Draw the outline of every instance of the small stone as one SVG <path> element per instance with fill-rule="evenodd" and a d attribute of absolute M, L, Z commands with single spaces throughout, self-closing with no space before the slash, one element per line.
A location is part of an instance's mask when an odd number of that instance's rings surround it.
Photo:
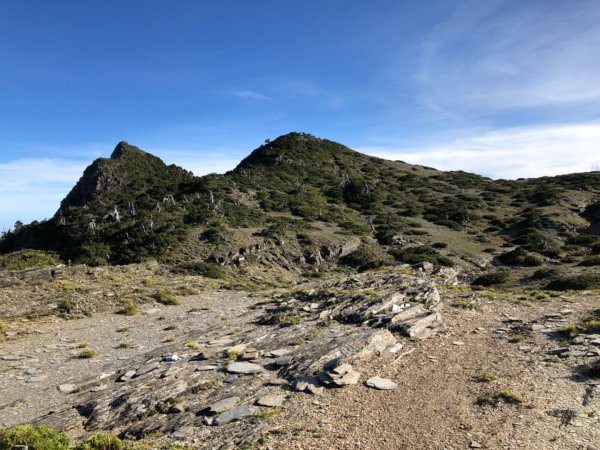
<path fill-rule="evenodd" d="M 119 378 L 119 381 L 125 382 L 123 381 L 128 381 L 136 375 L 136 371 L 135 370 L 131 370 L 126 372 Z"/>
<path fill-rule="evenodd" d="M 558 319 L 562 318 L 562 315 L 559 313 L 548 313 L 544 316 L 549 319 Z"/>
<path fill-rule="evenodd" d="M 171 438 L 178 440 L 185 440 L 187 437 L 188 436 L 184 433 L 178 430 L 171 433 Z"/>
<path fill-rule="evenodd" d="M 253 350 L 248 349 L 242 354 L 241 359 L 244 360 L 255 360 L 259 358 L 261 353 L 257 350 L 251 349 Z"/>
<path fill-rule="evenodd" d="M 590 341 L 589 344 L 592 345 L 596 346 L 600 346 L 600 339 L 594 339 Z"/>
<path fill-rule="evenodd" d="M 294 381 L 293 386 L 294 389 L 299 392 L 309 392 L 313 394 L 321 394 L 324 389 L 320 384 L 319 380 L 312 376 L 305 376 Z"/>
<path fill-rule="evenodd" d="M 63 384 L 59 385 L 58 389 L 60 392 L 67 393 L 71 393 L 76 391 L 78 389 L 77 388 L 74 384 L 66 383 L 67 384 Z"/>
<path fill-rule="evenodd" d="M 352 370 L 353 369 L 352 365 L 351 365 L 347 363 L 343 363 L 338 366 L 331 369 L 333 373 L 341 375 L 346 373 Z"/>
<path fill-rule="evenodd" d="M 229 397 L 216 402 L 212 404 L 208 407 L 211 413 L 216 414 L 229 410 L 235 407 L 239 403 L 240 399 L 239 397 Z"/>
<path fill-rule="evenodd" d="M 391 313 L 393 314 L 397 314 L 403 311 L 405 309 L 401 306 L 396 304 L 393 304 L 391 309 Z"/>
<path fill-rule="evenodd" d="M 290 364 L 291 364 L 293 357 L 290 355 L 285 355 L 280 357 L 275 360 L 275 364 L 278 366 L 286 366 Z"/>
<path fill-rule="evenodd" d="M 401 350 L 403 348 L 403 344 L 399 343 L 397 343 L 389 349 L 389 352 L 394 354 Z"/>
<path fill-rule="evenodd" d="M 29 383 L 35 383 L 43 381 L 47 379 L 48 378 L 47 375 L 42 375 L 38 376 L 34 376 L 30 377 L 27 381 Z"/>
<path fill-rule="evenodd" d="M 274 379 L 270 380 L 266 383 L 272 386 L 284 386 L 289 384 L 289 382 L 287 380 L 279 378 Z"/>
<path fill-rule="evenodd" d="M 341 377 L 333 381 L 334 384 L 341 387 L 346 386 L 353 385 L 357 384 L 360 378 L 360 373 L 356 371 L 352 370 L 350 370 Z"/>
<path fill-rule="evenodd" d="M 260 372 L 263 370 L 261 366 L 253 363 L 247 362 L 235 362 L 228 365 L 226 370 L 231 373 L 244 374 L 252 374 Z"/>
<path fill-rule="evenodd" d="M 481 448 L 482 446 L 479 442 L 475 441 L 471 441 L 470 446 L 470 448 Z"/>
<path fill-rule="evenodd" d="M 535 324 L 531 325 L 531 330 L 534 331 L 540 331 L 546 328 L 546 326 L 539 324 Z"/>
<path fill-rule="evenodd" d="M 162 357 L 162 361 L 165 362 L 175 362 L 179 360 L 179 356 L 176 354 L 169 354 L 171 355 L 166 355 Z"/>
<path fill-rule="evenodd" d="M 252 409 L 245 405 L 242 405 L 235 408 L 229 410 L 221 414 L 215 418 L 213 423 L 216 425 L 219 425 L 227 423 L 238 420 L 245 417 L 251 416 L 255 413 Z"/>
<path fill-rule="evenodd" d="M 214 418 L 212 417 L 208 417 L 208 416 L 204 418 L 204 423 L 209 426 L 215 425 L 214 424 Z"/>
<path fill-rule="evenodd" d="M 172 413 L 176 414 L 185 412 L 185 406 L 182 404 L 174 404 L 176 405 L 172 405 L 170 409 L 168 410 Z"/>
<path fill-rule="evenodd" d="M 198 367 L 197 366 L 196 371 L 210 371 L 217 370 L 218 368 L 218 366 L 214 365 L 202 365 Z"/>
<path fill-rule="evenodd" d="M 456 346 L 464 346 L 464 342 L 462 341 L 453 341 L 452 344 Z"/>
<path fill-rule="evenodd" d="M 225 378 L 224 383 L 228 383 L 229 384 L 234 382 L 239 379 L 239 376 L 236 374 L 230 374 Z"/>
<path fill-rule="evenodd" d="M 255 403 L 260 406 L 271 407 L 279 407 L 283 404 L 286 399 L 284 395 L 266 395 L 259 398 Z"/>
<path fill-rule="evenodd" d="M 279 349 L 273 350 L 266 353 L 265 356 L 274 358 L 278 358 L 291 352 L 291 350 L 283 348 L 281 348 Z"/>
<path fill-rule="evenodd" d="M 547 354 L 552 355 L 559 355 L 564 353 L 568 353 L 570 349 L 568 348 L 570 347 L 561 347 L 559 348 L 553 349 L 546 352 Z"/>
<path fill-rule="evenodd" d="M 397 387 L 396 383 L 389 379 L 378 377 L 372 377 L 366 381 L 367 386 L 380 390 L 391 390 Z"/>

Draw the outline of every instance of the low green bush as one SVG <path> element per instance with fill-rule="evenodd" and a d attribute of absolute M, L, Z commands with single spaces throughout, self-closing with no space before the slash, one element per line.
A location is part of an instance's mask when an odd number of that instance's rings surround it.
<path fill-rule="evenodd" d="M 122 440 L 115 436 L 106 434 L 101 434 L 91 438 L 91 439 L 84 443 L 77 445 L 74 450 L 125 450 L 125 445 Z"/>
<path fill-rule="evenodd" d="M 180 264 L 173 267 L 172 270 L 175 273 L 181 273 L 205 276 L 209 278 L 218 279 L 223 278 L 224 274 L 222 267 L 217 264 L 211 263 L 207 263 L 198 261 L 191 262 Z"/>
<path fill-rule="evenodd" d="M 452 267 L 454 264 L 452 260 L 447 257 L 442 255 L 435 249 L 431 246 L 425 245 L 411 247 L 398 249 L 398 248 L 390 250 L 389 252 L 397 261 L 408 264 L 419 264 L 425 262 L 429 262 L 436 266 L 441 266 Z"/>
<path fill-rule="evenodd" d="M 583 275 L 568 276 L 559 278 L 549 283 L 546 287 L 547 289 L 560 291 L 573 290 L 600 289 L 600 274 L 581 274 Z"/>
<path fill-rule="evenodd" d="M 25 249 L 0 256 L 0 270 L 20 270 L 52 266 L 60 264 L 60 260 L 56 253 L 29 249 Z"/>
<path fill-rule="evenodd" d="M 478 277 L 470 284 L 477 286 L 489 287 L 490 286 L 504 284 L 509 280 L 510 276 L 509 272 L 500 271 L 502 272 L 497 272 L 485 274 Z"/>
<path fill-rule="evenodd" d="M 386 254 L 382 252 L 378 246 L 362 244 L 357 250 L 349 254 L 344 257 L 340 258 L 340 263 L 349 266 L 353 267 L 361 271 L 369 270 L 381 267 L 392 263 L 391 258 Z"/>
<path fill-rule="evenodd" d="M 517 248 L 511 251 L 502 254 L 497 258 L 502 264 L 512 266 L 522 266 L 531 267 L 540 266 L 543 264 L 543 260 L 538 256 L 531 254 L 521 247 L 517 247 Z"/>
<path fill-rule="evenodd" d="M 156 293 L 155 297 L 156 301 L 164 305 L 177 305 L 180 303 L 179 302 L 177 298 L 172 292 L 168 291 L 161 290 Z"/>
<path fill-rule="evenodd" d="M 29 450 L 67 450 L 71 447 L 69 438 L 66 434 L 58 432 L 44 426 L 33 427 L 28 425 L 21 425 L 5 429 L 0 429 L 0 450 L 11 450 L 20 446 Z"/>
<path fill-rule="evenodd" d="M 579 263 L 579 266 L 600 266 L 600 256 L 593 256 L 595 257 L 590 257 L 585 259 Z"/>

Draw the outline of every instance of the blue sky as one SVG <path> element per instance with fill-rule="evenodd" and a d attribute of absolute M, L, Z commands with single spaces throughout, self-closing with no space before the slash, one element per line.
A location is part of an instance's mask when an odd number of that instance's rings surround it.
<path fill-rule="evenodd" d="M 124 140 L 200 174 L 227 171 L 264 140 L 291 131 L 302 131 L 340 142 L 365 153 L 446 169 L 462 169 L 498 178 L 528 177 L 600 169 L 600 2 L 593 0 L 457 0 L 391 1 L 386 0 L 268 1 L 90 1 L 0 1 L 0 229 L 9 228 L 17 218 L 25 222 L 50 216 L 93 158 L 108 156 L 118 141 Z"/>

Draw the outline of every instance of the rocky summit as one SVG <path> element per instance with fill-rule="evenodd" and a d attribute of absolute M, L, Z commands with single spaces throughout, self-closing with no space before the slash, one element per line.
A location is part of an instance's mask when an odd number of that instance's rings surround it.
<path fill-rule="evenodd" d="M 0 238 L 0 449 L 25 448 L 80 449 L 231 449 L 566 448 L 597 449 L 600 438 L 600 173 L 584 173 L 535 179 L 495 180 L 464 172 L 450 172 L 362 155 L 340 144 L 302 133 L 290 133 L 258 147 L 230 173 L 198 177 L 122 141 L 109 157 L 93 161 L 50 219 L 17 226 Z"/>

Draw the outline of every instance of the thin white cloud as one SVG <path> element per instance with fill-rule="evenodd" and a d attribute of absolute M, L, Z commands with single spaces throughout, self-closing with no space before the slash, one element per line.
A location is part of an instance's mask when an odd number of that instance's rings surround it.
<path fill-rule="evenodd" d="M 600 3 L 596 1 L 554 2 L 491 1 L 463 1 L 460 7 L 443 23 L 434 29 L 423 43 L 421 64 L 417 76 L 422 88 L 421 102 L 435 110 L 450 112 L 475 111 L 479 113 L 516 108 L 571 106 L 600 101 L 600 59 L 597 52 L 600 47 Z"/>
<path fill-rule="evenodd" d="M 410 163 L 424 165 L 443 170 L 462 170 L 497 178 L 515 179 L 583 172 L 600 169 L 600 122 L 580 124 L 551 126 L 521 127 L 489 131 L 452 140 L 444 144 L 419 147 L 414 149 L 388 147 L 366 147 L 357 149 L 362 152 L 387 159 L 400 160 Z"/>
<path fill-rule="evenodd" d="M 69 160 L 51 159 L 21 159 L 0 163 L 0 230 L 10 229 L 17 219 L 25 223 L 50 217 L 55 213 L 59 206 L 60 202 L 78 180 L 86 166 L 86 162 Z"/>
<path fill-rule="evenodd" d="M 234 92 L 234 95 L 244 98 L 260 100 L 272 100 L 272 98 L 270 97 L 255 91 L 249 90 L 239 90 Z"/>

